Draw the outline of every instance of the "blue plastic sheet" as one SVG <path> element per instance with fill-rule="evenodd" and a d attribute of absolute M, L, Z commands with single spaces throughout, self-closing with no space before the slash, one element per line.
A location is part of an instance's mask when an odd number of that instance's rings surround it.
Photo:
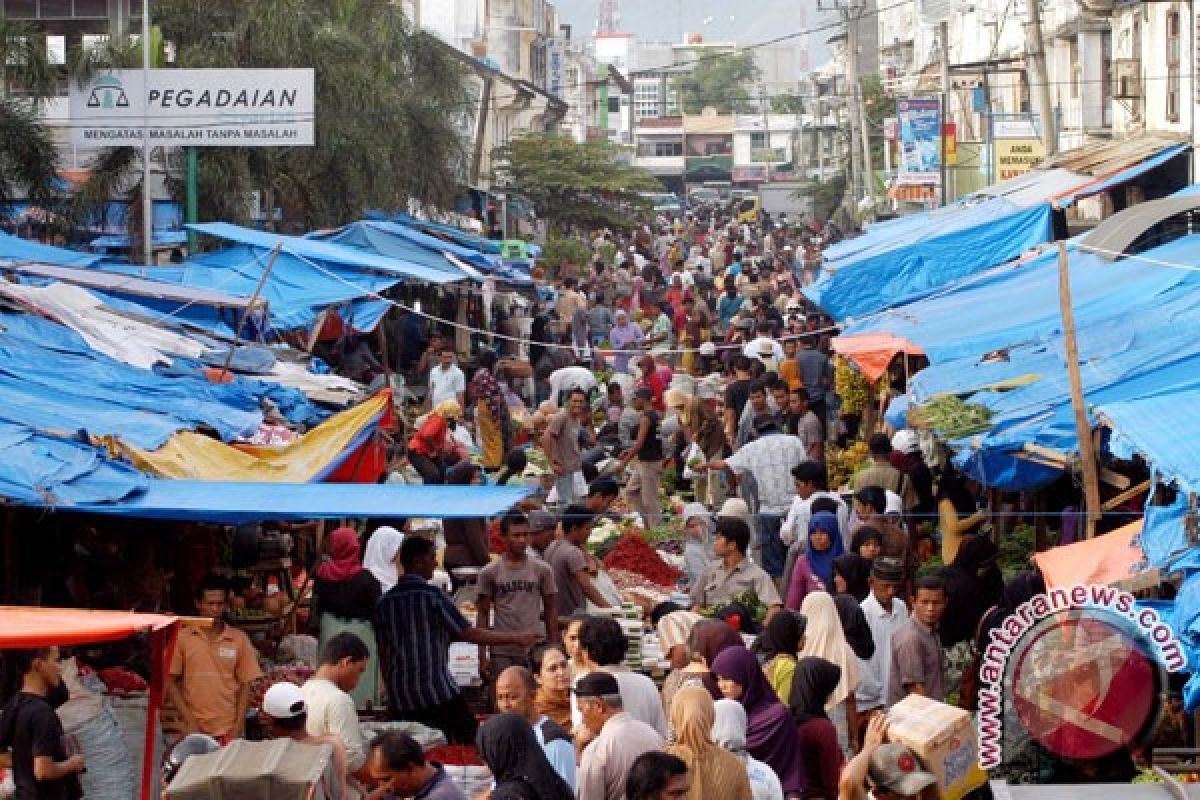
<path fill-rule="evenodd" d="M 0 259 L 7 259 L 17 261 L 31 261 L 63 266 L 86 267 L 94 266 L 106 259 L 104 255 L 92 253 L 85 253 L 35 242 L 0 232 Z"/>
<path fill-rule="evenodd" d="M 146 487 L 148 479 L 130 466 L 108 460 L 95 448 L 86 443 L 58 438 L 37 433 L 27 427 L 0 421 L 0 451 L 5 455 L 0 461 L 0 497 L 19 503 L 50 507 L 115 503 L 129 498 Z"/>
<path fill-rule="evenodd" d="M 145 492 L 116 505 L 94 506 L 81 505 L 67 510 L 87 511 L 140 518 L 202 521 L 235 524 L 264 520 L 306 520 L 380 517 L 481 518 L 497 515 L 512 507 L 531 492 L 528 488 L 440 485 L 361 484 L 306 483 L 302 484 L 198 481 L 148 479 Z"/>
<path fill-rule="evenodd" d="M 327 232 L 310 233 L 305 237 L 351 246 L 400 260 L 409 260 L 427 267 L 444 270 L 465 278 L 465 274 L 442 255 L 447 252 L 473 266 L 484 268 L 492 267 L 499 261 L 498 257 L 429 235 L 414 227 L 383 220 L 364 220 Z"/>
<path fill-rule="evenodd" d="M 832 274 L 824 273 L 816 283 L 804 290 L 806 296 L 836 319 L 843 320 L 860 317 L 920 299 L 950 284 L 1016 258 L 1031 248 L 1052 238 L 1050 204 L 1020 209 L 1005 200 L 997 198 L 936 219 L 932 217 L 923 225 L 903 230 L 854 255 L 837 262 Z"/>

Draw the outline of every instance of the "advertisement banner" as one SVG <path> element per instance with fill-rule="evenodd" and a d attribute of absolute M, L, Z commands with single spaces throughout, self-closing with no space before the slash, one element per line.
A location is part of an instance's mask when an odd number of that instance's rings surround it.
<path fill-rule="evenodd" d="M 69 99 L 72 144 L 92 147 L 141 146 L 145 134 L 153 145 L 219 147 L 242 146 L 312 146 L 314 142 L 314 74 L 312 69 L 156 69 L 148 70 L 116 70 L 98 74 L 81 86 L 71 80 Z"/>
<path fill-rule="evenodd" d="M 562 36 L 547 37 L 546 44 L 547 92 L 556 97 L 562 97 L 564 88 L 565 64 L 565 42 Z"/>
<path fill-rule="evenodd" d="M 941 165 L 941 118 L 940 101 L 935 98 L 908 98 L 897 101 L 897 115 L 899 127 L 899 169 L 897 181 L 900 185 L 939 184 Z"/>
<path fill-rule="evenodd" d="M 1034 137 L 1020 138 L 996 139 L 993 144 L 996 173 L 996 180 L 1001 182 L 1024 174 L 1039 164 L 1045 157 L 1044 145 L 1041 139 Z"/>
<path fill-rule="evenodd" d="M 788 161 L 788 153 L 786 148 L 780 147 L 774 147 L 772 148 L 754 148 L 751 152 L 751 161 L 754 163 L 778 163 Z"/>

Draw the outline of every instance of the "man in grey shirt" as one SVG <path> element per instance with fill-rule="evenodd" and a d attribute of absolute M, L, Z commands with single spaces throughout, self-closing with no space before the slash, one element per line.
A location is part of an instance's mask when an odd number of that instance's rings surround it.
<path fill-rule="evenodd" d="M 940 640 L 936 631 L 947 604 L 945 584 L 939 575 L 929 575 L 917 581 L 912 613 L 906 624 L 894 633 L 891 642 L 890 668 L 887 698 L 889 707 L 910 694 L 918 694 L 944 703 L 944 657 Z"/>

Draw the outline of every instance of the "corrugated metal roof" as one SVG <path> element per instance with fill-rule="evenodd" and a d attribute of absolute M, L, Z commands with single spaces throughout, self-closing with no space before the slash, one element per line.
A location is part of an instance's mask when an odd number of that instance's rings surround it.
<path fill-rule="evenodd" d="M 1114 173 L 1152 157 L 1163 150 L 1185 142 L 1185 137 L 1175 137 L 1159 134 L 1143 134 L 1135 137 L 1096 144 L 1090 144 L 1047 158 L 1041 168 L 1059 167 L 1076 173 L 1098 177 Z"/>
<path fill-rule="evenodd" d="M 1187 195 L 1163 198 L 1138 204 L 1122 211 L 1102 222 L 1085 236 L 1080 244 L 1083 249 L 1092 249 L 1097 255 L 1110 261 L 1115 260 L 1146 231 L 1155 225 L 1173 216 L 1200 209 L 1200 196 Z"/>
<path fill-rule="evenodd" d="M 1091 182 L 1093 178 L 1061 168 L 1044 169 L 1038 168 L 1004 182 L 981 190 L 981 194 L 997 197 L 1002 197 L 1020 207 L 1027 207 L 1047 202 L 1049 198 L 1072 191 Z"/>

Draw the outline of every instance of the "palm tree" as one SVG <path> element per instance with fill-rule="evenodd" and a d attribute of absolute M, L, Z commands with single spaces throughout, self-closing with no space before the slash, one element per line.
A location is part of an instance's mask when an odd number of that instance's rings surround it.
<path fill-rule="evenodd" d="M 464 69 L 426 34 L 413 29 L 396 4 L 383 0 L 241 0 L 155 0 L 153 21 L 175 53 L 174 67 L 314 68 L 316 87 L 315 147 L 305 148 L 212 148 L 199 150 L 199 202 L 201 218 L 245 221 L 252 211 L 248 201 L 253 191 L 260 193 L 267 208 L 283 207 L 285 228 L 309 229 L 346 223 L 370 208 L 404 208 L 410 200 L 427 205 L 449 206 L 458 190 L 458 168 L 467 154 L 464 120 L 473 106 Z M 107 191 L 129 191 L 138 187 L 124 177 L 137 155 L 112 152 L 93 165 L 91 199 Z M 167 180 L 173 195 L 183 197 L 183 176 L 172 173 Z"/>
<path fill-rule="evenodd" d="M 59 159 L 51 131 L 42 121 L 40 112 L 44 102 L 56 95 L 57 71 L 48 59 L 45 36 L 37 33 L 24 24 L 0 16 L 0 215 L 9 215 L 14 202 L 24 196 L 37 205 L 49 205 L 54 196 Z M 19 92 L 9 93 L 12 86 L 18 87 Z"/>

